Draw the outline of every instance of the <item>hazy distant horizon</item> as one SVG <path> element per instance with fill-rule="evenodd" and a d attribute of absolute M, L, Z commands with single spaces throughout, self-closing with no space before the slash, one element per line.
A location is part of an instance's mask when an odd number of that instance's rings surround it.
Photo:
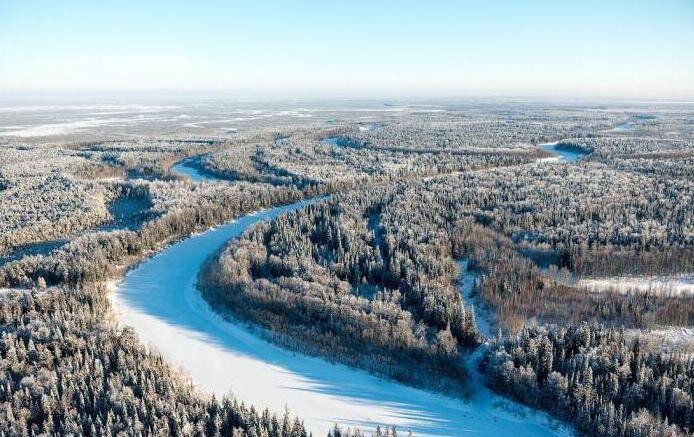
<path fill-rule="evenodd" d="M 431 102 L 510 102 L 514 101 L 532 103 L 575 104 L 646 104 L 651 103 L 694 104 L 694 95 L 677 97 L 614 95 L 604 95 L 560 94 L 487 92 L 467 93 L 422 92 L 418 93 L 403 91 L 364 92 L 359 91 L 349 92 L 332 91 L 264 90 L 144 90 L 56 90 L 12 91 L 0 90 L 0 104 L 22 104 L 59 103 L 90 104 L 102 102 L 180 102 L 181 104 L 199 102 L 274 102 L 289 101 L 293 102 L 358 101 L 408 102 L 412 103 Z"/>

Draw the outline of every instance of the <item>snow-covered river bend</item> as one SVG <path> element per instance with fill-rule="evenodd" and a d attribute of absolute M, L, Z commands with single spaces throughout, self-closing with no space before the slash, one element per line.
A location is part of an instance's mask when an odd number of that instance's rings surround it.
<path fill-rule="evenodd" d="M 378 425 L 394 425 L 404 431 L 411 430 L 415 435 L 454 436 L 467 434 L 492 435 L 554 435 L 568 433 L 563 427 L 558 428 L 543 414 L 534 412 L 485 391 L 482 396 L 473 396 L 468 402 L 390 382 L 363 372 L 315 358 L 293 353 L 265 341 L 241 324 L 223 320 L 205 303 L 196 287 L 198 272 L 206 258 L 220 249 L 226 241 L 239 235 L 251 225 L 297 209 L 312 201 L 305 201 L 248 215 L 177 243 L 130 271 L 112 295 L 114 310 L 121 323 L 134 327 L 140 339 L 187 373 L 202 391 L 220 396 L 230 394 L 243 401 L 282 414 L 286 407 L 304 420 L 307 427 L 316 436 L 325 435 L 334 422 L 371 431 Z"/>

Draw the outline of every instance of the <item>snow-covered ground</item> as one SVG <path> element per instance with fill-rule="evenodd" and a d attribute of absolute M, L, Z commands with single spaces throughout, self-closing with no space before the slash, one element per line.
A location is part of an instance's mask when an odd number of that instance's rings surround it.
<path fill-rule="evenodd" d="M 459 261 L 460 273 L 459 287 L 463 298 L 464 305 L 473 305 L 475 318 L 479 332 L 487 338 L 491 338 L 494 334 L 495 318 L 493 313 L 487 308 L 482 300 L 477 296 L 473 295 L 473 290 L 475 279 L 480 280 L 479 275 L 468 270 L 468 260 L 464 259 Z"/>
<path fill-rule="evenodd" d="M 19 295 L 28 294 L 32 293 L 32 290 L 20 288 L 0 288 L 0 299 L 3 299 L 9 296 L 14 296 Z"/>
<path fill-rule="evenodd" d="M 577 277 L 567 270 L 563 269 L 559 270 L 553 267 L 540 269 L 544 274 L 565 285 L 583 289 L 593 293 L 611 292 L 624 293 L 645 293 L 678 296 L 689 296 L 694 295 L 694 274 L 690 273 L 667 275 L 635 276 L 587 277 Z"/>
<path fill-rule="evenodd" d="M 79 132 L 87 128 L 95 127 L 107 124 L 123 122 L 125 119 L 113 118 L 95 119 L 93 118 L 84 120 L 44 124 L 25 126 L 15 130 L 4 131 L 0 132 L 1 136 L 11 136 L 28 138 L 31 137 L 38 137 L 58 135 L 62 135 L 75 132 Z"/>
<path fill-rule="evenodd" d="M 480 274 L 468 270 L 469 260 L 463 259 L 458 262 L 460 268 L 459 289 L 465 305 L 473 305 L 476 324 L 479 331 L 486 339 L 479 347 L 466 358 L 465 363 L 469 378 L 468 389 L 470 393 L 470 403 L 479 409 L 502 410 L 531 417 L 541 415 L 536 411 L 512 401 L 491 391 L 484 383 L 485 379 L 478 367 L 493 335 L 496 324 L 496 319 L 493 312 L 473 290 L 475 281 L 480 279 Z M 569 434 L 568 428 L 562 428 L 561 433 Z"/>
<path fill-rule="evenodd" d="M 553 157 L 539 158 L 536 161 L 539 163 L 557 163 L 562 162 L 562 161 L 559 156 L 551 156 Z"/>
<path fill-rule="evenodd" d="M 628 336 L 633 338 L 638 337 L 644 340 L 650 345 L 659 349 L 665 352 L 694 356 L 694 327 L 662 327 L 653 329 L 629 329 L 625 331 Z"/>
<path fill-rule="evenodd" d="M 587 289 L 592 292 L 615 291 L 622 293 L 635 292 L 646 292 L 659 294 L 676 295 L 694 295 L 694 274 L 686 274 L 684 275 L 637 277 L 633 276 L 600 278 L 582 278 L 575 282 L 575 286 Z"/>
<path fill-rule="evenodd" d="M 177 243 L 128 273 L 112 297 L 115 312 L 122 323 L 133 327 L 141 339 L 188 373 L 202 390 L 218 395 L 232 394 L 243 401 L 281 413 L 288 407 L 291 413 L 303 418 L 308 429 L 316 435 L 324 435 L 334 423 L 371 430 L 378 424 L 394 425 L 403 430 L 411 430 L 415 435 L 456 436 L 467 434 L 528 436 L 570 434 L 568 430 L 552 422 L 546 415 L 533 411 L 495 395 L 486 390 L 478 379 L 471 381 L 474 392 L 469 401 L 451 398 L 384 380 L 363 372 L 315 358 L 297 354 L 268 343 L 240 324 L 223 320 L 204 302 L 195 286 L 198 272 L 206 258 L 217 251 L 227 240 L 240 234 L 250 225 L 302 206 L 308 202 L 300 203 L 256 213 Z"/>
<path fill-rule="evenodd" d="M 636 130 L 631 122 L 625 122 L 618 125 L 613 128 L 606 131 L 607 132 L 626 132 Z"/>
<path fill-rule="evenodd" d="M 382 127 L 380 123 L 378 123 L 374 122 L 367 125 L 361 125 L 359 126 L 359 130 L 363 132 L 375 132 L 379 131 Z"/>

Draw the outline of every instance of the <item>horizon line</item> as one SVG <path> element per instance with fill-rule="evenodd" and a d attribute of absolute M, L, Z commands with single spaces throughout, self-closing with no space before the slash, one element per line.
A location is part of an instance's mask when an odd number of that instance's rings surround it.
<path fill-rule="evenodd" d="M 58 98 L 62 97 L 77 98 L 83 97 L 100 98 L 142 97 L 140 98 L 193 97 L 210 99 L 237 98 L 251 99 L 255 98 L 280 100 L 284 99 L 301 100 L 320 100 L 327 99 L 346 100 L 407 99 L 418 100 L 430 99 L 441 100 L 479 99 L 507 99 L 535 101 L 547 101 L 565 99 L 584 101 L 609 101 L 671 103 L 694 103 L 694 93 L 675 96 L 664 94 L 660 96 L 654 93 L 633 94 L 616 92 L 612 93 L 600 92 L 481 90 L 471 91 L 455 90 L 391 90 L 383 89 L 377 90 L 305 89 L 222 89 L 207 88 L 191 89 L 175 88 L 133 89 L 68 89 L 0 90 L 0 100 L 7 98 Z M 163 94 L 174 94 L 167 97 Z"/>

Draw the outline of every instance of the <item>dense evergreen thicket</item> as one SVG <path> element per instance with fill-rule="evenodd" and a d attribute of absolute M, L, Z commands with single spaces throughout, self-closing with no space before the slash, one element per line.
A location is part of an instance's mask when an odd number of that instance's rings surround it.
<path fill-rule="evenodd" d="M 655 251 L 666 249 L 691 249 L 694 243 L 694 181 L 668 180 L 621 172 L 598 165 L 583 166 L 553 165 L 531 165 L 467 173 L 451 179 L 438 179 L 425 188 L 449 202 L 455 202 L 454 213 L 461 215 L 472 215 L 480 223 L 513 238 L 514 242 L 536 245 L 571 253 L 574 248 L 584 251 L 607 247 L 614 250 Z M 694 261 L 690 251 L 690 261 Z"/>
<path fill-rule="evenodd" d="M 168 366 L 160 356 L 148 351 L 140 344 L 132 331 L 116 329 L 109 323 L 108 303 L 105 290 L 94 287 L 78 290 L 56 288 L 38 293 L 29 291 L 3 291 L 0 300 L 0 435 L 85 435 L 90 436 L 113 435 L 235 435 L 297 437 L 308 435 L 301 422 L 287 415 L 283 418 L 273 416 L 267 411 L 259 412 L 232 399 L 217 399 L 200 396 L 192 385 Z"/>
<path fill-rule="evenodd" d="M 45 144 L 15 144 L 0 148 L 0 179 L 3 188 L 0 192 L 0 257 L 25 244 L 64 238 L 72 238 L 111 220 L 107 204 L 123 194 L 125 179 L 132 176 L 164 177 L 168 172 L 168 166 L 176 159 L 212 145 L 193 141 L 153 141 L 135 142 L 108 142 L 96 144 L 75 144 L 71 145 Z M 136 189 L 142 189 L 141 184 L 133 183 Z"/>
<path fill-rule="evenodd" d="M 594 435 L 636 435 L 641 436 L 690 434 L 694 428 L 694 357 L 670 355 L 643 349 L 639 341 L 628 342 L 620 332 L 584 323 L 565 327 L 556 326 L 525 328 L 514 337 L 505 340 L 499 339 L 488 349 L 484 365 L 488 383 L 497 389 L 527 404 L 550 411 L 555 415 L 574 424 L 582 431 Z"/>
<path fill-rule="evenodd" d="M 381 124 L 379 129 L 365 130 L 353 126 L 348 132 L 349 137 L 377 148 L 385 148 L 398 147 L 410 150 L 463 150 L 468 149 L 487 150 L 524 147 L 547 141 L 557 140 L 563 138 L 587 135 L 614 125 L 619 116 L 608 112 L 591 110 L 587 108 L 531 108 L 523 105 L 507 106 L 503 108 L 481 105 L 464 108 L 454 106 L 443 112 L 423 112 L 407 118 L 397 119 Z"/>
<path fill-rule="evenodd" d="M 688 192 L 674 192 L 660 208 L 635 212 L 642 202 L 635 200 L 627 205 L 607 202 L 593 204 L 598 195 L 589 183 L 583 188 L 570 182 L 584 170 L 547 169 L 540 167 L 528 174 L 539 179 L 548 178 L 552 181 L 551 195 L 543 194 L 540 185 L 508 194 L 513 188 L 477 191 L 468 180 L 479 180 L 481 176 L 457 176 L 364 189 L 259 227 L 221 257 L 218 270 L 221 276 L 212 279 L 218 285 L 229 283 L 242 290 L 251 282 L 257 294 L 252 300 L 268 295 L 281 302 L 280 293 L 293 299 L 302 294 L 329 296 L 290 287 L 293 281 L 313 287 L 328 287 L 330 295 L 349 295 L 351 301 L 391 300 L 412 314 L 414 322 L 420 320 L 439 329 L 449 326 L 455 338 L 464 344 L 471 344 L 470 319 L 455 288 L 454 258 L 469 257 L 471 268 L 483 274 L 476 290 L 496 312 L 503 326 L 516 330 L 528 319 L 551 321 L 592 319 L 625 326 L 649 326 L 660 324 L 687 326 L 694 323 L 693 297 L 635 293 L 626 295 L 610 293 L 590 294 L 549 277 L 528 258 L 531 249 L 548 255 L 553 262 L 575 268 L 577 274 L 601 272 L 633 273 L 637 265 L 651 273 L 689 270 L 694 252 L 690 238 L 690 205 L 677 202 Z M 633 219 L 635 232 L 628 233 L 626 238 L 605 238 L 599 228 Z M 576 209 L 593 208 L 594 214 L 572 215 L 560 209 L 578 189 L 587 193 L 573 201 Z M 651 231 L 658 219 L 681 234 L 663 229 L 662 237 Z M 594 229 L 595 240 L 583 233 L 582 229 Z M 528 243 L 529 229 L 536 229 L 531 241 L 543 243 Z M 245 300 L 237 293 L 228 293 L 230 299 Z M 510 201 L 500 201 L 500 196 L 514 196 Z M 275 287 L 280 291 L 264 292 L 266 287 Z M 504 171 L 518 176 L 514 168 Z M 613 219 L 605 223 L 602 215 Z M 533 201 L 543 206 L 530 206 Z"/>

